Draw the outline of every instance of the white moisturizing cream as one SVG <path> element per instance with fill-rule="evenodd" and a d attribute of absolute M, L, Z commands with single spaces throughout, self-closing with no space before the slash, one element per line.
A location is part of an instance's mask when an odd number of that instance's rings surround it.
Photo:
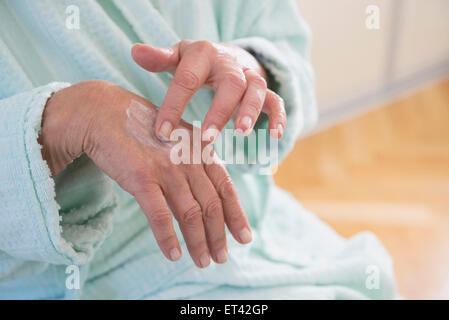
<path fill-rule="evenodd" d="M 135 100 L 131 100 L 130 104 L 126 112 L 127 116 L 126 127 L 127 132 L 134 137 L 140 142 L 145 145 L 157 148 L 163 147 L 168 148 L 172 147 L 174 145 L 171 142 L 163 141 L 156 136 L 155 131 L 155 122 L 157 115 L 157 110 L 150 108 L 139 102 Z"/>
<path fill-rule="evenodd" d="M 213 150 L 212 141 L 207 141 L 209 142 L 202 147 L 201 134 L 201 128 L 193 126 L 192 131 L 180 126 L 171 132 L 170 141 L 162 141 L 155 133 L 155 122 L 157 117 L 158 111 L 147 106 L 133 99 L 126 111 L 127 118 L 126 123 L 126 131 L 139 142 L 148 147 L 158 149 L 163 149 L 169 152 L 170 161 L 174 164 L 199 164 L 204 163 L 209 164 L 214 162 L 218 163 L 221 161 Z"/>

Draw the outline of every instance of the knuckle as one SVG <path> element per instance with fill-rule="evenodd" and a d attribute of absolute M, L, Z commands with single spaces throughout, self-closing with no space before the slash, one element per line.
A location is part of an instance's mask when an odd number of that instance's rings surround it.
<path fill-rule="evenodd" d="M 287 121 L 287 117 L 285 112 L 283 111 L 282 110 L 279 114 L 279 120 L 284 123 Z"/>
<path fill-rule="evenodd" d="M 284 102 L 283 98 L 278 95 L 278 94 L 275 93 L 271 96 L 273 97 L 273 102 L 277 104 L 283 108 L 284 108 L 285 103 Z"/>
<path fill-rule="evenodd" d="M 281 96 L 276 95 L 275 102 L 276 107 L 277 105 L 277 110 L 276 108 L 277 113 L 281 119 L 282 121 L 286 120 L 285 104 L 283 98 L 279 97 Z"/>
<path fill-rule="evenodd" d="M 220 183 L 218 187 L 218 189 L 223 198 L 231 198 L 234 194 L 234 186 L 231 178 L 228 174 Z"/>
<path fill-rule="evenodd" d="M 279 96 L 276 97 L 278 97 L 277 100 L 277 101 L 279 105 L 284 112 L 285 109 L 285 104 L 284 99 Z"/>
<path fill-rule="evenodd" d="M 208 239 L 209 242 L 211 247 L 214 248 L 219 249 L 223 247 L 223 246 L 226 242 L 226 237 L 223 229 L 223 235 L 216 237 L 218 238 L 212 239 Z"/>
<path fill-rule="evenodd" d="M 177 240 L 175 235 L 168 235 L 164 236 L 160 236 L 162 237 L 155 236 L 158 243 L 161 248 L 171 248 L 174 243 L 176 243 L 176 239 Z"/>
<path fill-rule="evenodd" d="M 196 74 L 189 70 L 182 70 L 179 75 L 175 75 L 174 80 L 177 85 L 185 89 L 185 90 L 192 91 L 196 90 L 199 86 L 200 80 L 198 76 Z"/>
<path fill-rule="evenodd" d="M 185 48 L 193 43 L 193 40 L 188 39 L 184 39 L 179 42 L 179 47 L 183 49 L 184 48 Z"/>
<path fill-rule="evenodd" d="M 246 106 L 247 111 L 253 115 L 258 115 L 260 112 L 262 108 L 262 102 L 254 98 L 252 98 L 248 100 Z"/>
<path fill-rule="evenodd" d="M 240 211 L 236 210 L 235 211 L 231 211 L 227 216 L 227 222 L 231 225 L 237 226 L 238 225 L 242 223 L 242 220 L 243 216 L 242 216 Z"/>
<path fill-rule="evenodd" d="M 170 223 L 172 219 L 171 213 L 163 209 L 159 209 L 154 211 L 150 213 L 148 218 L 150 223 L 153 227 L 161 227 L 166 225 Z"/>
<path fill-rule="evenodd" d="M 282 103 L 280 108 L 280 112 L 282 116 L 282 117 L 286 118 L 286 113 L 284 103 Z"/>
<path fill-rule="evenodd" d="M 241 73 L 233 72 L 226 74 L 226 79 L 230 84 L 232 86 L 240 91 L 244 91 L 246 89 L 247 83 L 245 76 Z"/>
<path fill-rule="evenodd" d="M 264 78 L 260 76 L 257 76 L 253 78 L 252 81 L 255 86 L 264 88 L 265 90 L 267 87 L 267 82 Z"/>
<path fill-rule="evenodd" d="M 205 40 L 201 40 L 194 43 L 195 48 L 200 52 L 207 52 L 214 48 L 211 42 Z"/>
<path fill-rule="evenodd" d="M 221 108 L 218 108 L 214 110 L 214 116 L 216 120 L 218 120 L 217 122 L 221 123 L 225 124 L 224 123 L 228 122 L 229 118 L 233 115 L 231 114 L 229 114 L 225 109 Z"/>
<path fill-rule="evenodd" d="M 200 206 L 196 203 L 195 203 L 186 211 L 181 215 L 181 223 L 186 224 L 184 225 L 192 226 L 198 223 L 202 218 L 202 212 Z"/>
<path fill-rule="evenodd" d="M 217 197 L 218 198 L 214 198 L 208 202 L 205 208 L 204 212 L 204 216 L 206 220 L 215 219 L 219 218 L 222 213 L 222 207 L 221 200 Z"/>
<path fill-rule="evenodd" d="M 285 114 L 285 103 L 282 97 L 273 92 L 269 91 L 267 94 L 265 103 L 269 106 L 271 107 L 266 110 L 271 113 L 276 112 L 274 113 Z"/>

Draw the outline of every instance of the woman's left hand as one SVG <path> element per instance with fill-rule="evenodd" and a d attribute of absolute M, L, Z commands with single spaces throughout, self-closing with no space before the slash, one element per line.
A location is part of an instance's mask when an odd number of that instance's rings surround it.
<path fill-rule="evenodd" d="M 230 44 L 199 41 L 184 40 L 169 48 L 160 48 L 142 44 L 135 44 L 132 50 L 132 57 L 141 67 L 151 72 L 169 72 L 175 75 L 169 87 L 165 98 L 161 106 L 155 125 L 156 133 L 163 139 L 169 139 L 171 131 L 178 126 L 184 111 L 195 92 L 203 86 L 212 87 L 216 93 L 202 126 L 202 131 L 214 128 L 215 139 L 231 118 L 239 105 L 235 120 L 235 128 L 237 132 L 247 135 L 252 131 L 253 127 L 261 112 L 267 113 L 269 120 L 269 128 L 271 136 L 280 140 L 286 124 L 286 116 L 283 100 L 275 93 L 267 88 L 266 76 L 264 70 L 255 58 L 245 50 Z"/>

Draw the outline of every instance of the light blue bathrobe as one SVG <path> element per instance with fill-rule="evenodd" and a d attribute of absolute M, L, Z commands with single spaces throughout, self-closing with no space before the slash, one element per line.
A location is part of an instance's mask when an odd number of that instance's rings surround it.
<path fill-rule="evenodd" d="M 195 267 L 183 244 L 183 258 L 175 263 L 167 261 L 159 250 L 144 216 L 134 199 L 107 177 L 86 157 L 79 158 L 53 180 L 42 157 L 37 139 L 44 105 L 52 93 L 71 84 L 90 79 L 104 79 L 122 86 L 160 105 L 171 79 L 168 74 L 151 74 L 137 67 L 130 57 L 130 47 L 136 42 L 168 47 L 185 38 L 230 42 L 251 50 L 272 76 L 272 86 L 286 101 L 288 124 L 279 148 L 282 158 L 290 151 L 298 135 L 312 127 L 316 118 L 312 70 L 307 55 L 309 30 L 300 17 L 292 0 L 215 0 L 136 0 L 130 1 L 84 0 L 1 0 L 0 8 L 0 298 L 83 298 L 129 299 L 157 298 L 393 298 L 395 290 L 392 262 L 378 240 L 370 233 L 360 234 L 349 240 L 344 240 L 286 193 L 275 186 L 270 176 L 260 175 L 252 167 L 229 167 L 254 233 L 254 242 L 244 247 L 229 238 L 230 257 L 228 263 L 201 270 Z M 202 119 L 209 107 L 213 94 L 206 89 L 195 96 L 184 116 L 187 121 Z M 73 270 L 68 265 L 80 267 L 81 289 L 65 284 Z M 80 14 L 80 29 L 72 29 L 73 6 L 66 12 L 68 5 L 76 5 Z M 262 120 L 257 126 L 262 127 L 267 124 Z"/>

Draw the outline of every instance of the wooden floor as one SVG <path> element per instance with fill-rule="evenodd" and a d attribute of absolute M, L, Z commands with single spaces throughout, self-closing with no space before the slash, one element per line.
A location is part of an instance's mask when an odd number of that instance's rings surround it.
<path fill-rule="evenodd" d="M 294 150 L 280 167 L 275 177 L 277 184 L 288 190 L 307 208 L 314 212 L 346 238 L 360 231 L 371 230 L 376 234 L 393 257 L 399 292 L 405 299 L 449 299 L 449 80 L 427 86 L 405 98 L 299 141 Z"/>

